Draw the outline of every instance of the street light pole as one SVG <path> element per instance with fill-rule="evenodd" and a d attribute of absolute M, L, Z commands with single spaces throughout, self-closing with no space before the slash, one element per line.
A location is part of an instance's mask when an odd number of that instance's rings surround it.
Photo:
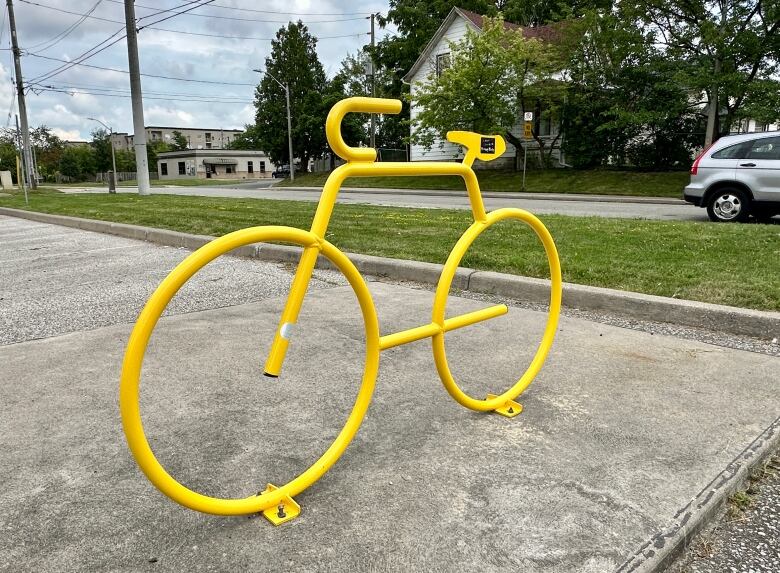
<path fill-rule="evenodd" d="M 285 90 L 287 114 L 288 144 L 290 167 L 290 177 L 293 182 L 295 178 L 295 172 L 293 152 L 293 147 L 291 125 L 291 114 L 289 90 L 289 84 L 280 82 L 280 81 L 267 71 L 259 69 L 254 69 L 253 71 L 266 74 Z"/>
<path fill-rule="evenodd" d="M 115 153 L 113 143 L 113 129 L 100 120 L 96 118 L 88 117 L 87 119 L 94 121 L 99 123 L 109 130 L 109 141 L 111 148 L 112 161 L 113 177 L 113 191 L 112 188 L 111 182 L 109 182 L 109 193 L 116 193 L 117 179 L 117 175 L 115 157 Z"/>

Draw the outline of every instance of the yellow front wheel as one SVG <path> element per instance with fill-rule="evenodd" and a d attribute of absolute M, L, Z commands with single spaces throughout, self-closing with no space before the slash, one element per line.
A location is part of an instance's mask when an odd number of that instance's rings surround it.
<path fill-rule="evenodd" d="M 447 359 L 443 332 L 435 335 L 432 340 L 434 360 L 441 379 L 448 392 L 457 402 L 470 409 L 480 411 L 491 411 L 501 407 L 517 397 L 528 387 L 540 370 L 552 345 L 556 331 L 560 312 L 562 293 L 562 283 L 560 263 L 554 242 L 549 232 L 539 219 L 527 211 L 513 208 L 503 208 L 488 213 L 485 221 L 478 221 L 472 224 L 456 243 L 447 260 L 437 286 L 432 314 L 432 322 L 440 325 L 444 324 L 447 299 L 455 272 L 467 250 L 481 233 L 497 222 L 507 219 L 514 219 L 522 221 L 531 227 L 543 244 L 550 268 L 551 284 L 549 315 L 541 342 L 529 367 L 520 379 L 509 389 L 502 394 L 486 400 L 476 399 L 464 393 L 454 380 Z"/>
<path fill-rule="evenodd" d="M 141 469 L 152 483 L 168 497 L 189 508 L 210 514 L 233 515 L 256 513 L 277 505 L 288 496 L 292 497 L 317 481 L 338 459 L 357 432 L 370 402 L 377 374 L 379 359 L 379 325 L 372 298 L 365 282 L 351 261 L 337 248 L 309 232 L 294 228 L 277 226 L 263 226 L 244 229 L 228 234 L 205 245 L 190 255 L 167 276 L 150 298 L 140 315 L 130 336 L 123 364 L 120 386 L 120 407 L 124 430 L 130 449 Z M 139 403 L 139 381 L 145 351 L 153 329 L 166 306 L 183 284 L 205 265 L 219 256 L 239 247 L 258 242 L 280 242 L 316 248 L 344 274 L 358 297 L 366 332 L 366 355 L 362 383 L 352 410 L 345 425 L 332 444 L 313 465 L 284 486 L 259 496 L 235 499 L 225 499 L 206 496 L 191 490 L 176 481 L 160 464 L 153 453 L 143 431 Z"/>

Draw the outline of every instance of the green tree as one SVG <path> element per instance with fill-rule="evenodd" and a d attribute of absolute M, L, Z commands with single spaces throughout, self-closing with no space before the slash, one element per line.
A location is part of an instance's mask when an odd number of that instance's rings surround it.
<path fill-rule="evenodd" d="M 243 132 L 236 135 L 227 147 L 228 149 L 247 150 L 261 150 L 263 143 L 260 134 L 260 129 L 255 125 L 245 125 Z"/>
<path fill-rule="evenodd" d="M 84 180 L 90 176 L 94 176 L 97 171 L 96 152 L 94 148 L 90 145 L 78 145 L 80 146 L 66 147 L 63 151 L 60 160 L 59 170 L 61 174 L 76 181 Z"/>
<path fill-rule="evenodd" d="M 522 31 L 505 27 L 501 18 L 486 20 L 482 33 L 468 31 L 463 40 L 450 44 L 450 67 L 438 75 L 433 71 L 426 81 L 415 88 L 414 101 L 421 111 L 415 118 L 412 139 L 430 149 L 436 139 L 443 140 L 448 130 L 461 129 L 483 133 L 501 133 L 519 152 L 524 146 L 523 141 L 511 131 L 525 111 L 544 109 L 545 114 L 556 116 L 558 106 L 563 94 L 562 83 L 552 78 L 560 68 L 559 55 L 555 46 L 537 39 L 524 37 Z M 554 141 L 545 155 L 546 143 L 534 129 L 534 136 L 543 159 L 549 160 Z"/>
<path fill-rule="evenodd" d="M 147 142 L 146 151 L 147 149 L 147 162 L 150 172 L 155 172 L 157 169 L 157 159 L 158 153 L 166 152 L 172 150 L 171 146 L 162 140 Z"/>
<path fill-rule="evenodd" d="M 593 11 L 577 21 L 568 24 L 562 50 L 568 56 L 566 65 L 567 97 L 563 114 L 564 148 L 568 161 L 576 167 L 593 167 L 606 164 L 622 165 L 628 163 L 644 168 L 661 169 L 680 166 L 689 163 L 692 152 L 703 133 L 698 105 L 686 86 L 684 69 L 679 61 L 669 60 L 647 36 L 646 32 L 619 11 Z"/>
<path fill-rule="evenodd" d="M 173 151 L 179 151 L 188 149 L 188 142 L 186 137 L 178 130 L 174 130 L 172 133 L 172 142 L 171 146 Z"/>
<path fill-rule="evenodd" d="M 31 129 L 30 133 L 31 143 L 34 149 L 39 175 L 48 180 L 53 180 L 59 167 L 59 162 L 64 149 L 64 145 L 61 139 L 53 133 L 51 129 L 44 125 Z"/>
<path fill-rule="evenodd" d="M 124 150 L 117 150 L 115 154 L 116 164 L 118 172 L 136 172 L 136 163 L 134 151 Z M 152 167 L 156 168 L 156 164 Z"/>
<path fill-rule="evenodd" d="M 106 172 L 112 170 L 111 140 L 109 131 L 103 128 L 97 128 L 91 132 L 92 138 L 90 144 L 94 151 L 94 155 L 95 167 L 98 172 Z"/>
<path fill-rule="evenodd" d="M 735 119 L 740 118 L 742 108 L 760 108 L 772 104 L 777 111 L 775 118 L 780 117 L 780 107 L 774 98 L 777 90 L 767 89 L 767 85 L 780 85 L 780 3 L 775 0 L 690 0 L 683 2 L 670 2 L 666 0 L 628 0 L 620 3 L 623 13 L 647 34 L 648 41 L 660 47 L 664 57 L 684 64 L 686 84 L 693 94 L 704 94 L 707 110 L 707 126 L 704 145 L 716 139 L 719 133 L 728 131 Z"/>
<path fill-rule="evenodd" d="M 301 162 L 300 170 L 306 172 L 309 160 L 322 154 L 326 148 L 324 125 L 327 113 L 322 101 L 328 85 L 323 68 L 316 53 L 316 39 L 302 22 L 298 21 L 280 29 L 271 43 L 271 54 L 265 59 L 265 69 L 268 73 L 264 74 L 256 90 L 255 96 L 257 139 L 260 148 L 266 152 L 275 164 L 289 163 L 285 91 L 273 78 L 289 86 L 292 117 L 293 153 Z"/>

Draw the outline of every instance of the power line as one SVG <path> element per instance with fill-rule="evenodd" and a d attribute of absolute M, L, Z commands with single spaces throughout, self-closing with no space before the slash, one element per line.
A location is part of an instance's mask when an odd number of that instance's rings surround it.
<path fill-rule="evenodd" d="M 37 49 L 41 46 L 48 44 L 43 50 L 49 49 L 66 37 L 82 24 L 97 8 L 103 0 L 97 0 L 97 2 L 84 14 L 74 23 L 69 26 L 49 40 L 44 41 L 27 48 L 32 50 Z"/>
<path fill-rule="evenodd" d="M 70 61 L 66 61 L 67 63 L 34 78 L 30 81 L 42 81 L 58 75 L 80 63 L 98 54 L 119 42 L 126 37 L 126 33 L 107 44 L 106 43 L 125 30 L 125 26 L 123 22 L 123 26 L 107 38 Z M 177 9 L 186 6 L 191 6 L 189 10 L 196 8 L 203 5 L 208 2 L 204 2 L 195 7 L 190 5 L 197 4 L 202 0 L 192 0 L 174 8 Z M 172 11 L 169 8 L 146 17 L 152 17 L 158 14 Z M 27 54 L 39 57 L 43 55 L 30 52 Z M 21 0 L 29 3 L 29 0 Z M 186 10 L 175 15 L 186 12 Z M 107 45 L 101 47 L 102 43 Z"/>
<path fill-rule="evenodd" d="M 255 40 L 260 41 L 272 41 L 277 38 L 266 38 L 250 36 L 231 36 L 219 34 L 213 34 L 169 29 L 157 27 L 148 27 L 151 29 L 172 33 L 208 37 L 213 37 L 225 39 Z M 321 40 L 358 37 L 367 34 L 363 32 L 356 32 L 358 33 L 330 36 L 314 36 L 318 41 Z"/>
<path fill-rule="evenodd" d="M 245 8 L 236 7 L 222 4 L 211 4 L 212 7 L 230 10 L 258 13 L 301 16 L 343 16 L 360 15 L 367 16 L 367 12 L 353 12 L 331 13 L 303 13 L 279 11 L 265 10 Z M 150 9 L 155 9 L 154 7 L 138 4 L 136 2 L 135 6 L 139 8 Z M 107 1 L 118 4 L 123 4 L 123 0 L 107 0 Z"/>
<path fill-rule="evenodd" d="M 142 73 L 141 76 L 179 81 L 201 83 L 219 85 L 256 86 L 254 83 L 229 82 L 221 81 L 201 80 L 190 78 L 183 78 L 168 76 Z M 129 71 L 121 69 L 78 62 L 73 65 L 76 65 L 121 73 L 129 74 Z M 70 63 L 69 61 L 40 54 L 29 53 L 28 56 L 54 61 L 66 63 Z"/>
<path fill-rule="evenodd" d="M 153 22 L 151 24 L 142 26 L 137 28 L 137 32 L 144 28 L 167 20 L 180 15 L 188 15 L 187 13 L 195 9 L 209 4 L 215 0 L 205 0 L 200 3 L 194 2 L 189 2 L 189 4 L 197 4 L 186 9 L 172 14 L 160 19 Z M 146 17 L 152 17 L 158 15 L 163 12 L 158 12 L 157 14 L 153 14 Z M 142 18 L 138 18 L 135 23 L 138 24 Z M 164 12 L 170 11 L 172 10 L 166 10 Z"/>
<path fill-rule="evenodd" d="M 83 61 L 100 53 L 124 39 L 125 35 L 120 36 L 112 40 L 116 36 L 122 32 L 121 28 L 107 38 L 78 56 L 71 60 L 58 60 L 66 63 L 30 80 L 30 82 L 38 81 L 42 81 L 58 75 L 79 64 Z M 40 54 L 28 52 L 24 55 L 42 58 L 48 58 Z"/>
<path fill-rule="evenodd" d="M 150 97 L 144 96 L 144 100 L 151 100 L 172 101 L 188 103 L 210 103 L 247 105 L 253 103 L 251 100 L 218 100 L 196 99 L 185 99 L 166 97 Z M 45 87 L 37 87 L 32 90 L 37 96 L 39 92 L 51 92 L 62 93 L 73 96 L 78 95 L 90 95 L 106 97 L 131 98 L 131 95 L 127 94 L 94 93 L 86 91 L 73 91 L 65 89 L 60 89 Z"/>
<path fill-rule="evenodd" d="M 18 0 L 23 3 L 71 15 L 86 17 L 97 20 L 112 23 L 123 23 L 123 21 L 104 17 L 90 15 L 32 1 L 33 0 Z M 265 19 L 239 18 L 233 17 L 180 12 L 175 15 L 182 14 L 188 16 L 201 17 L 211 19 L 218 19 L 264 23 L 286 23 L 290 20 L 271 20 Z M 363 20 L 365 16 L 340 19 L 318 20 L 304 22 L 308 24 L 336 23 L 350 21 Z M 164 12 L 168 12 L 176 8 L 164 10 L 139 18 L 138 21 L 155 16 Z M 138 29 L 149 27 L 158 22 L 142 26 Z M 193 7 L 192 9 L 201 7 L 203 5 Z"/>
<path fill-rule="evenodd" d="M 57 85 L 43 84 L 44 83 L 26 84 L 32 89 L 37 89 L 38 86 L 42 87 L 51 88 L 68 89 L 66 88 L 122 93 L 126 94 L 130 92 L 129 88 L 114 87 L 90 85 L 83 85 L 68 83 L 57 82 Z M 145 93 L 153 95 L 199 97 L 215 99 L 224 98 L 233 99 L 237 99 L 242 96 L 237 95 L 223 94 L 200 94 L 188 92 L 153 91 L 145 89 Z"/>

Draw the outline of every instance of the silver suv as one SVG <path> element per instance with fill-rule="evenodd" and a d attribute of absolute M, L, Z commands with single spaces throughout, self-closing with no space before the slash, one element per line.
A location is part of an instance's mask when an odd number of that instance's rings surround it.
<path fill-rule="evenodd" d="M 710 220 L 718 222 L 744 222 L 752 215 L 761 220 L 768 220 L 780 212 L 780 131 L 743 134 L 722 137 L 698 156 L 692 166 L 690 183 L 684 190 L 683 196 L 686 201 L 700 207 L 706 207 Z"/>

